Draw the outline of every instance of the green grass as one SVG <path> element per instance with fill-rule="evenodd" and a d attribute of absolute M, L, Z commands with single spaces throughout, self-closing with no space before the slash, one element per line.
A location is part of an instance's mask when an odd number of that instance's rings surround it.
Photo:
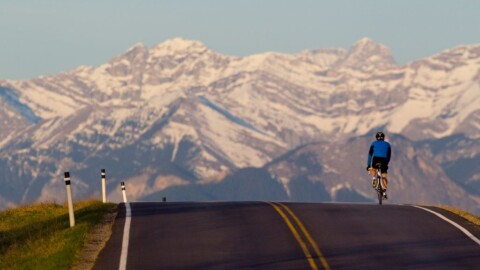
<path fill-rule="evenodd" d="M 70 269 L 73 265 L 85 243 L 88 234 L 96 224 L 100 223 L 105 213 L 116 210 L 117 204 L 104 204 L 99 201 L 90 200 L 74 203 L 76 225 L 70 229 L 67 205 L 60 205 L 53 203 L 44 203 L 25 206 L 0 212 L 0 269 Z"/>

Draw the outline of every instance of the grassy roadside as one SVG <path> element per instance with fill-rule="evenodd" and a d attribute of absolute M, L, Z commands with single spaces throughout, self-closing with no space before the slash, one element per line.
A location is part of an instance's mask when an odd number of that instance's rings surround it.
<path fill-rule="evenodd" d="M 453 213 L 459 216 L 460 216 L 476 225 L 480 226 L 480 217 L 474 215 L 463 210 L 457 209 L 453 207 L 449 206 L 445 206 L 441 205 L 443 206 L 436 206 L 438 207 Z"/>
<path fill-rule="evenodd" d="M 80 254 L 86 243 L 89 234 L 96 224 L 100 223 L 105 214 L 116 210 L 117 204 L 104 204 L 100 201 L 90 200 L 88 201 L 74 202 L 76 225 L 71 229 L 69 225 L 68 206 L 52 203 L 44 203 L 25 206 L 0 212 L 0 269 L 70 269 L 79 259 Z"/>

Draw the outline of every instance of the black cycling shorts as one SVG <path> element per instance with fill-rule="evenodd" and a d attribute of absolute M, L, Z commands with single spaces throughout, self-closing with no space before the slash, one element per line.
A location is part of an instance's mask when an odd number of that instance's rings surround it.
<path fill-rule="evenodd" d="M 387 173 L 388 169 L 388 162 L 386 158 L 380 157 L 373 157 L 371 166 L 374 168 L 376 168 L 376 164 L 379 163 L 381 164 L 381 168 L 382 172 L 383 172 Z"/>

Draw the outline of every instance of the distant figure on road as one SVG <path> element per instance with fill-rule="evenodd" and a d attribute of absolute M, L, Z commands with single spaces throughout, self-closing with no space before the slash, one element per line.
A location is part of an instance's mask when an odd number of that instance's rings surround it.
<path fill-rule="evenodd" d="M 375 176 L 377 172 L 374 166 L 375 164 L 379 163 L 381 164 L 382 178 L 382 184 L 385 189 L 383 194 L 385 199 L 387 199 L 386 191 L 388 182 L 387 181 L 387 176 L 388 166 L 391 156 L 391 147 L 389 143 L 385 141 L 385 134 L 382 132 L 377 132 L 375 138 L 376 136 L 376 141 L 373 141 L 370 147 L 368 156 L 367 165 L 367 171 L 370 171 L 372 176 L 372 187 L 375 187 L 377 185 Z"/>

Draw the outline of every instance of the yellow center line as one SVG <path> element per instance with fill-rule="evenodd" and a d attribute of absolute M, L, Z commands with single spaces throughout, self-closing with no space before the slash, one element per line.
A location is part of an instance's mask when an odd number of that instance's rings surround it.
<path fill-rule="evenodd" d="M 311 236 L 301 221 L 294 213 L 290 208 L 285 205 L 281 203 L 277 203 L 280 205 L 284 208 L 295 221 L 300 228 L 304 235 L 306 237 L 310 244 L 313 248 L 323 267 L 327 270 L 331 270 L 330 266 L 328 264 L 323 254 L 316 243 Z"/>
<path fill-rule="evenodd" d="M 274 208 L 279 214 L 283 219 L 291 231 L 300 246 L 306 257 L 308 262 L 312 269 L 317 270 L 318 270 L 318 266 L 316 264 L 309 251 L 307 246 L 303 240 L 301 239 L 300 235 L 291 222 L 284 212 L 282 211 L 280 207 L 274 204 L 269 202 L 270 205 L 274 207 Z"/>

